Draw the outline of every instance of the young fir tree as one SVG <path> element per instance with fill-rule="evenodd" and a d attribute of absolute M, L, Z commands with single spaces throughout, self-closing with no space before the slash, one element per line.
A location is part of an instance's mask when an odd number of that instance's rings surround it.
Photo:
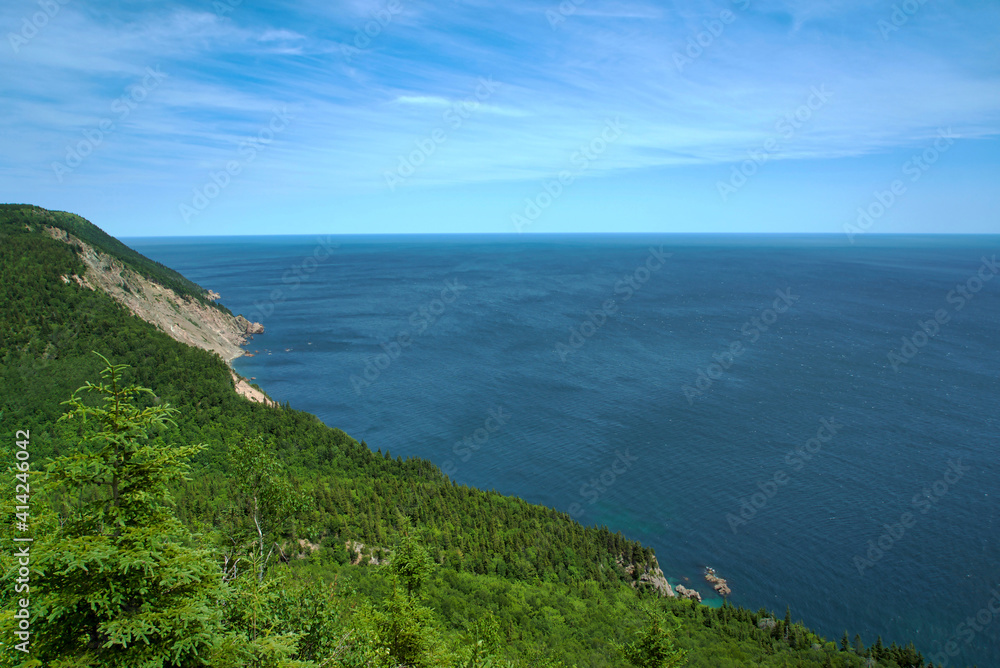
<path fill-rule="evenodd" d="M 625 659 L 630 663 L 640 668 L 672 668 L 683 666 L 686 662 L 687 650 L 678 649 L 674 645 L 674 635 L 679 626 L 675 619 L 673 624 L 667 624 L 659 614 L 653 613 L 651 623 L 646 630 L 638 633 L 635 641 L 629 645 L 619 648 Z"/>
<path fill-rule="evenodd" d="M 412 530 L 408 519 L 403 519 L 402 533 L 387 568 L 394 582 L 404 587 L 408 596 L 415 597 L 420 597 L 424 585 L 430 578 L 436 566 L 426 549 L 412 534 Z"/>
<path fill-rule="evenodd" d="M 49 536 L 37 541 L 31 558 L 39 588 L 32 590 L 34 643 L 31 657 L 47 667 L 100 666 L 107 668 L 176 668 L 205 665 L 222 632 L 218 604 L 224 593 L 221 573 L 208 551 L 191 546 L 192 536 L 174 515 L 169 486 L 187 476 L 189 460 L 203 445 L 169 445 L 155 437 L 175 411 L 167 406 L 139 407 L 139 399 L 152 391 L 122 382 L 125 365 L 114 365 L 102 357 L 106 365 L 100 384 L 86 383 L 66 402 L 71 410 L 60 419 L 78 425 L 79 445 L 69 454 L 50 461 L 44 479 L 47 493 L 69 500 Z M 84 395 L 97 395 L 99 403 L 84 401 Z"/>
<path fill-rule="evenodd" d="M 359 636 L 365 639 L 360 645 L 367 645 L 366 649 L 359 648 L 363 653 L 367 652 L 380 658 L 367 664 L 384 668 L 403 666 L 414 668 L 430 668 L 453 663 L 455 658 L 447 651 L 435 622 L 433 611 L 423 603 L 424 586 L 432 575 L 435 565 L 427 551 L 413 535 L 408 518 L 402 518 L 401 535 L 388 563 L 382 567 L 389 574 L 392 584 L 391 594 L 378 606 L 366 606 L 355 618 Z"/>
<path fill-rule="evenodd" d="M 880 660 L 886 655 L 886 651 L 880 634 L 877 638 L 875 645 L 871 649 L 871 653 L 872 657 L 876 660 Z"/>

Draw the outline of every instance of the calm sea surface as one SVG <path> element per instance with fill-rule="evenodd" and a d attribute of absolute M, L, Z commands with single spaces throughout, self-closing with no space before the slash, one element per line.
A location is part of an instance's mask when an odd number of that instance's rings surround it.
<path fill-rule="evenodd" d="M 668 578 L 714 595 L 700 575 L 710 565 L 729 581 L 736 604 L 785 610 L 836 641 L 846 628 L 866 641 L 913 641 L 928 658 L 952 639 L 961 651 L 948 665 L 1000 666 L 1000 603 L 1000 276 L 988 261 L 1000 253 L 1000 236 L 910 238 L 865 236 L 851 246 L 844 237 L 629 236 L 248 237 L 126 240 L 131 246 L 222 295 L 222 303 L 267 327 L 234 366 L 278 400 L 308 411 L 383 452 L 432 460 L 459 482 L 512 494 L 568 512 L 585 524 L 603 524 L 654 547 Z"/>

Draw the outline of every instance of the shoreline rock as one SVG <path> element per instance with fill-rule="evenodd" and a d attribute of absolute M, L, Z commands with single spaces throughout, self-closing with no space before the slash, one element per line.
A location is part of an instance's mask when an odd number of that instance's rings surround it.
<path fill-rule="evenodd" d="M 252 322 L 241 315 L 236 315 L 235 319 L 237 326 L 243 330 L 245 336 L 252 338 L 253 335 L 262 334 L 265 332 L 264 326 L 257 322 Z"/>
<path fill-rule="evenodd" d="M 234 371 L 230 369 L 231 374 L 236 392 L 245 398 L 256 403 L 261 403 L 268 406 L 277 407 L 278 403 L 260 390 L 254 387 L 247 379 L 240 376 Z"/>
<path fill-rule="evenodd" d="M 704 576 L 706 581 L 713 585 L 713 587 L 717 593 L 724 597 L 731 595 L 731 589 L 728 585 L 726 580 L 718 576 L 714 570 L 711 567 L 707 568 Z"/>
<path fill-rule="evenodd" d="M 687 588 L 679 584 L 674 586 L 678 596 L 694 600 L 701 604 L 702 601 L 702 597 L 700 593 L 692 589 Z"/>

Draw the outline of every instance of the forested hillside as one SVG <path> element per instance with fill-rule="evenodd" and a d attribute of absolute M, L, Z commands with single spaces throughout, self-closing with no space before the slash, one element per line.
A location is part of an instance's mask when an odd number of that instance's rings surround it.
<path fill-rule="evenodd" d="M 924 666 L 916 651 L 846 636 L 837 643 L 816 636 L 790 617 L 726 607 L 716 609 L 662 596 L 638 579 L 657 574 L 654 551 L 604 527 L 583 527 L 567 515 L 511 497 L 455 485 L 429 461 L 392 457 L 291 407 L 250 403 L 236 394 L 227 364 L 215 354 L 179 343 L 131 314 L 105 294 L 61 277 L 86 270 L 73 249 L 45 232 L 46 225 L 68 231 L 164 286 L 204 301 L 205 291 L 179 274 L 136 253 L 80 217 L 22 205 L 0 205 L 0 432 L 9 491 L 14 489 L 17 431 L 30 432 L 32 547 L 32 650 L 26 654 L 15 649 L 17 562 L 3 549 L 2 665 L 119 666 L 526 666 Z M 11 491 L 3 499 L 5 547 L 13 544 L 16 503 Z M 187 592 L 179 600 L 168 579 Z"/>
<path fill-rule="evenodd" d="M 120 260 L 145 277 L 155 281 L 182 296 L 189 296 L 207 304 L 205 290 L 176 271 L 140 254 L 78 215 L 66 212 L 52 211 L 30 205 L 0 204 L 0 217 L 4 222 L 3 235 L 30 229 L 38 231 L 46 226 L 59 228 L 71 234 L 100 251 Z"/>

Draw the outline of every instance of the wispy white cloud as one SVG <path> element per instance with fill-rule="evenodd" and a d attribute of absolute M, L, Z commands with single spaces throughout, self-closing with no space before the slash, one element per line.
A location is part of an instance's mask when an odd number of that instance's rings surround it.
<path fill-rule="evenodd" d="M 449 106 L 454 103 L 445 98 L 436 96 L 419 95 L 417 96 L 409 95 L 402 95 L 396 98 L 395 102 L 402 104 L 438 106 L 443 107 Z"/>
<path fill-rule="evenodd" d="M 222 15 L 206 10 L 206 5 L 135 5 L 127 15 L 112 4 L 98 10 L 69 4 L 17 54 L 7 47 L 0 57 L 0 107 L 10 132 L 0 150 L 0 170 L 11 187 L 54 188 L 49 166 L 86 130 L 112 114 L 111 105 L 143 79 L 146 67 L 159 67 L 168 75 L 72 177 L 70 187 L 95 185 L 126 163 L 129 177 L 184 194 L 210 170 L 232 158 L 240 143 L 266 125 L 275 106 L 290 108 L 295 120 L 242 179 L 259 187 L 294 174 L 287 187 L 309 197 L 384 189 L 384 173 L 438 128 L 448 137 L 406 186 L 502 182 L 548 177 L 562 169 L 580 146 L 592 140 L 608 119 L 619 118 L 629 129 L 591 170 L 595 173 L 737 161 L 776 133 L 776 124 L 806 103 L 813 87 L 825 86 L 833 97 L 798 127 L 775 159 L 815 159 L 874 154 L 920 143 L 944 125 L 969 138 L 1000 135 L 1000 67 L 993 44 L 1000 22 L 998 7 L 966 2 L 939 8 L 929 2 L 888 36 L 878 22 L 892 19 L 892 2 L 777 0 L 700 3 L 586 1 L 554 27 L 545 15 L 560 3 L 460 1 L 445 6 L 424 0 L 355 0 L 334 6 L 317 0 L 266 11 L 244 3 Z M 0 8 L 0 25 L 18 26 L 23 18 L 17 6 Z M 460 109 L 460 124 L 446 114 Z M 484 93 L 483 80 L 497 84 Z"/>
<path fill-rule="evenodd" d="M 306 37 L 298 33 L 292 31 L 281 29 L 268 29 L 258 37 L 258 41 L 264 42 L 283 41 L 294 41 L 305 40 Z"/>

